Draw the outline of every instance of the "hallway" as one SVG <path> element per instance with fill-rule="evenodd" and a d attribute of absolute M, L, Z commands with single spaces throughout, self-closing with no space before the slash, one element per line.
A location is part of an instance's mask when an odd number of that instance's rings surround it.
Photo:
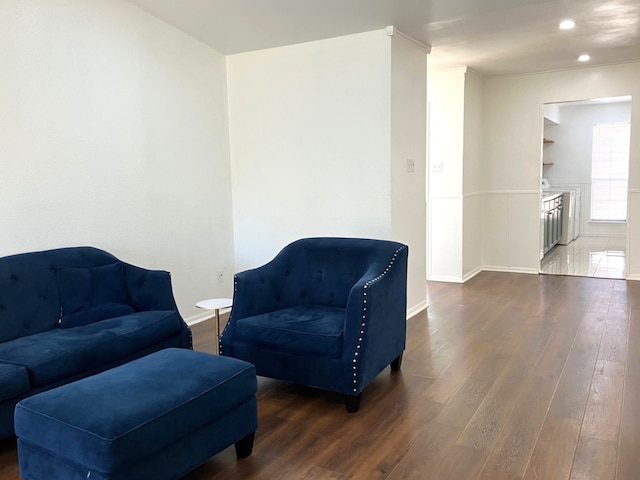
<path fill-rule="evenodd" d="M 546 254 L 541 263 L 541 274 L 566 275 L 624 279 L 626 271 L 626 239 L 621 237 L 596 237 L 580 236 L 574 241 L 567 245 L 558 245 Z"/>

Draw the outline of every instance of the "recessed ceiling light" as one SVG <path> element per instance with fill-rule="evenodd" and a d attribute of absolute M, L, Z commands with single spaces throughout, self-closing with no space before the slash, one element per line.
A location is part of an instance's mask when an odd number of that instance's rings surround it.
<path fill-rule="evenodd" d="M 567 20 L 563 20 L 559 25 L 559 28 L 562 30 L 569 30 L 574 28 L 576 24 L 574 23 L 576 22 L 570 19 L 565 19 Z"/>
<path fill-rule="evenodd" d="M 586 62 L 590 60 L 591 57 L 587 54 L 583 54 L 578 57 L 578 61 L 582 62 Z"/>

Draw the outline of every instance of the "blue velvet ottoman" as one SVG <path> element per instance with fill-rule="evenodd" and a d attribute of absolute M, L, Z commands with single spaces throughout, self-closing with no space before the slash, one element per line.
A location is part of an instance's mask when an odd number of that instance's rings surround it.
<path fill-rule="evenodd" d="M 254 366 L 247 362 L 185 349 L 169 348 L 107 371 L 22 400 L 15 409 L 15 430 L 18 437 L 18 454 L 21 477 L 27 480 L 114 480 L 177 479 L 234 443 L 239 458 L 250 455 L 257 426 L 256 377 Z"/>

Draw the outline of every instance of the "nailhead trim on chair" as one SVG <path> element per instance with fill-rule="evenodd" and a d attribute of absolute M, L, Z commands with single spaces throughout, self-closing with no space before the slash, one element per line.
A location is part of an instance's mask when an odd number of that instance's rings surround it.
<path fill-rule="evenodd" d="M 223 330 L 220 334 L 218 340 L 219 344 L 218 347 L 218 351 L 221 356 L 222 354 L 222 337 L 223 337 L 230 322 L 227 321 Z M 237 284 L 238 284 L 236 276 L 234 274 L 234 298 L 237 288 Z"/>
<path fill-rule="evenodd" d="M 364 336 L 366 326 L 367 314 L 367 292 L 366 290 L 369 286 L 383 278 L 390 270 L 397 258 L 400 251 L 407 247 L 403 247 L 396 250 L 387 266 L 383 272 L 383 273 L 365 283 L 363 287 L 363 311 L 360 335 L 352 361 L 354 373 L 353 374 L 354 378 L 353 382 L 354 384 L 353 393 L 357 394 L 357 388 L 356 388 L 358 376 L 358 363 L 359 351 L 361 348 Z"/>

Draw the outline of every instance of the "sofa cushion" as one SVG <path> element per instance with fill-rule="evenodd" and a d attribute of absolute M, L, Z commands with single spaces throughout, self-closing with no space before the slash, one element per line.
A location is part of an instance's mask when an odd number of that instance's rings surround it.
<path fill-rule="evenodd" d="M 62 317 L 59 324 L 60 328 L 69 328 L 86 325 L 105 319 L 113 318 L 135 313 L 134 308 L 127 304 L 115 303 L 106 303 L 79 310 L 79 311 Z"/>
<path fill-rule="evenodd" d="M 61 325 L 70 326 L 82 325 L 105 319 L 130 313 L 119 308 L 114 314 L 108 313 L 104 308 L 95 308 L 107 304 L 128 305 L 128 296 L 125 286 L 123 266 L 119 261 L 112 264 L 91 268 L 79 268 L 62 266 L 58 268 L 58 279 L 61 313 Z M 82 313 L 75 318 L 67 317 Z M 109 306 L 106 310 L 113 310 Z"/>
<path fill-rule="evenodd" d="M 343 308 L 312 305 L 290 307 L 259 315 L 245 318 L 238 320 L 235 327 L 236 338 L 241 341 L 258 344 L 273 349 L 325 356 L 336 358 L 341 356 L 344 326 L 345 312 Z"/>
<path fill-rule="evenodd" d="M 57 276 L 58 267 L 62 265 L 70 267 L 93 267 L 110 264 L 119 261 L 116 257 L 104 251 L 91 247 L 72 247 L 45 251 L 24 253 L 0 258 L 0 341 L 3 342 L 57 328 L 60 316 L 59 292 Z"/>
<path fill-rule="evenodd" d="M 58 276 L 61 306 L 63 314 L 73 313 L 81 309 L 106 303 L 128 303 L 128 297 L 125 286 L 123 266 L 120 261 L 112 264 L 90 268 L 79 268 L 62 266 L 58 268 Z"/>
<path fill-rule="evenodd" d="M 56 329 L 38 334 L 19 338 L 0 345 L 0 361 L 24 366 L 27 370 L 34 386 L 43 386 L 82 373 L 131 354 L 165 339 L 180 332 L 182 321 L 177 311 L 148 311 L 105 320 L 76 328 Z"/>
<path fill-rule="evenodd" d="M 27 371 L 24 367 L 17 365 L 2 363 L 0 363 L 0 402 L 27 392 L 29 391 L 30 387 L 29 377 Z"/>

